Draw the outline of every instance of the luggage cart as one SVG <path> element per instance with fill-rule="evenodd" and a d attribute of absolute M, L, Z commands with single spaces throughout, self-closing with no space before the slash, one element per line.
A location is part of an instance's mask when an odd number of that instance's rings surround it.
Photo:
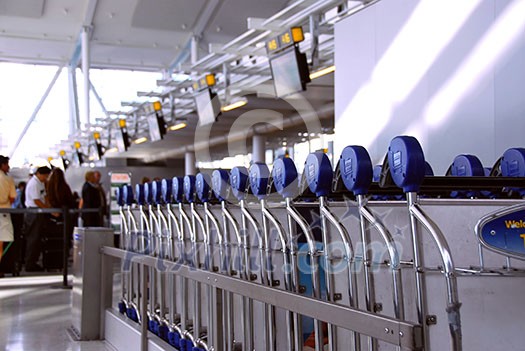
<path fill-rule="evenodd" d="M 286 200 L 286 209 L 288 225 L 288 239 L 291 258 L 292 270 L 292 288 L 295 293 L 301 293 L 298 269 L 299 263 L 297 250 L 298 250 L 296 239 L 296 225 L 299 226 L 307 241 L 308 247 L 309 262 L 313 293 L 313 297 L 320 299 L 321 297 L 320 277 L 318 263 L 319 251 L 317 247 L 315 239 L 309 224 L 294 207 L 293 200 L 299 193 L 298 174 L 294 162 L 289 158 L 279 158 L 274 161 L 272 172 L 273 183 L 277 191 Z M 302 329 L 300 317 L 294 314 L 294 329 L 298 331 L 294 334 L 296 350 L 301 350 L 303 346 L 302 333 Z M 323 347 L 323 335 L 321 321 L 314 320 L 315 351 L 320 351 Z"/>
<path fill-rule="evenodd" d="M 358 309 L 357 275 L 355 271 L 355 254 L 354 247 L 346 229 L 340 223 L 329 208 L 327 198 L 332 188 L 333 174 L 332 166 L 326 154 L 319 152 L 309 154 L 307 158 L 305 166 L 305 178 L 310 189 L 317 197 L 319 201 L 319 205 L 322 235 L 323 237 L 323 249 L 325 268 L 326 290 L 328 300 L 332 302 L 336 302 L 336 297 L 334 289 L 334 278 L 332 270 L 332 261 L 334 258 L 329 251 L 330 246 L 330 226 L 334 227 L 344 247 L 344 254 L 342 258 L 346 263 L 346 269 L 348 277 L 348 291 L 349 305 Z M 330 351 L 336 350 L 337 341 L 336 331 L 334 325 L 328 324 L 328 347 Z M 354 350 L 361 350 L 361 345 L 360 337 L 358 333 L 352 332 L 352 342 Z"/>
<path fill-rule="evenodd" d="M 443 265 L 443 273 L 447 287 L 447 304 L 446 308 L 451 340 L 451 350 L 456 351 L 462 350 L 462 339 L 460 310 L 461 304 L 459 300 L 456 274 L 456 270 L 447 240 L 439 228 L 426 214 L 421 208 L 418 201 L 417 194 L 424 179 L 425 160 L 421 146 L 415 138 L 408 136 L 398 136 L 391 140 L 388 152 L 388 163 L 392 178 L 398 187 L 402 188 L 406 195 L 413 249 L 414 271 L 416 282 L 416 300 L 418 323 L 423 326 L 425 350 L 428 346 L 427 300 L 425 282 L 422 240 L 419 225 L 423 226 L 428 232 L 439 250 Z"/>

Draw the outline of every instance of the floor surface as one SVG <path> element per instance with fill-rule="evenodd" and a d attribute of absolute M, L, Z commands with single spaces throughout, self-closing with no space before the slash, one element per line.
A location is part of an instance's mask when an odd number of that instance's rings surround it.
<path fill-rule="evenodd" d="M 72 340 L 67 331 L 71 324 L 71 290 L 64 290 L 60 288 L 63 276 L 53 275 L 44 275 L 33 277 L 0 278 L 0 350 L 13 351 L 34 351 L 38 350 L 69 351 L 114 351 L 114 349 L 103 342 L 77 342 Z"/>

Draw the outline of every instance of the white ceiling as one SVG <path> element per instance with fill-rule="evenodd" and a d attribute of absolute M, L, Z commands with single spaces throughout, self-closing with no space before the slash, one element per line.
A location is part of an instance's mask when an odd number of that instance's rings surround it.
<path fill-rule="evenodd" d="M 169 67 L 182 51 L 195 31 L 201 38 L 200 47 L 204 55 L 209 43 L 225 43 L 247 30 L 246 18 L 251 17 L 267 18 L 287 5 L 287 0 L 99 0 L 0 0 L 0 60 L 22 63 L 59 64 L 70 61 L 75 49 L 83 23 L 92 24 L 91 48 L 92 67 L 101 68 L 128 68 L 140 70 L 159 70 Z"/>

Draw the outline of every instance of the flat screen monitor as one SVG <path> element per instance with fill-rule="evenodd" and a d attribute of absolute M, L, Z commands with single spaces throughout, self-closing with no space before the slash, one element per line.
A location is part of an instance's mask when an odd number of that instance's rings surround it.
<path fill-rule="evenodd" d="M 118 129 L 115 134 L 116 138 L 117 149 L 121 152 L 127 151 L 128 148 L 130 144 L 129 143 L 129 138 L 127 132 L 125 132 L 121 129 Z"/>
<path fill-rule="evenodd" d="M 158 119 L 157 115 L 153 114 L 154 115 L 149 115 L 147 118 L 149 129 L 150 140 L 153 141 L 158 141 L 162 139 L 163 137 L 161 130 L 159 118 Z"/>
<path fill-rule="evenodd" d="M 296 46 L 286 50 L 282 53 L 270 58 L 270 64 L 277 98 L 278 97 L 284 97 L 288 95 L 306 90 L 306 83 L 310 82 L 308 65 L 306 55 L 300 52 Z"/>
<path fill-rule="evenodd" d="M 101 148 L 98 147 L 96 142 L 92 142 L 88 147 L 89 151 L 89 159 L 94 161 L 98 161 L 100 160 L 102 156 L 102 152 Z"/>
<path fill-rule="evenodd" d="M 212 93 L 210 89 L 206 89 L 199 92 L 194 96 L 200 125 L 205 125 L 213 123 L 216 121 L 221 112 L 221 108 L 219 99 L 215 98 L 217 94 Z"/>

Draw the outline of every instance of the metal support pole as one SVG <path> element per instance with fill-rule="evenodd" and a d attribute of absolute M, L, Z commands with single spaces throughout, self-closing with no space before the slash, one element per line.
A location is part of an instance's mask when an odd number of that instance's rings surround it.
<path fill-rule="evenodd" d="M 75 133 L 76 131 L 80 129 L 80 120 L 78 102 L 78 96 L 76 76 L 76 66 L 69 66 L 68 70 L 69 92 L 69 103 L 70 119 L 69 134 L 71 135 Z"/>
<path fill-rule="evenodd" d="M 196 166 L 195 153 L 191 152 L 186 152 L 185 155 L 185 175 L 195 175 L 196 173 Z"/>
<path fill-rule="evenodd" d="M 28 130 L 31 125 L 34 121 L 37 115 L 48 96 L 54 85 L 59 77 L 64 65 L 61 65 L 57 70 L 50 83 L 29 119 L 26 124 L 15 145 L 10 153 L 10 158 L 12 158 L 15 152 Z"/>
<path fill-rule="evenodd" d="M 90 86 L 89 72 L 90 66 L 90 42 L 89 44 L 90 26 L 83 26 L 81 33 L 81 60 L 83 76 L 84 79 L 83 83 L 84 87 L 84 109 L 82 119 L 83 124 L 90 124 L 90 98 L 89 100 Z"/>
<path fill-rule="evenodd" d="M 193 66 L 198 60 L 198 49 L 199 39 L 197 36 L 193 36 L 191 39 L 191 45 L 190 43 L 191 53 L 190 55 L 191 63 Z"/>
<path fill-rule="evenodd" d="M 319 59 L 319 17 L 318 15 L 311 15 L 309 18 L 309 23 L 311 38 L 310 36 L 311 59 L 311 66 L 315 67 L 318 63 Z"/>
<path fill-rule="evenodd" d="M 266 137 L 261 135 L 254 135 L 252 138 L 252 160 L 254 163 L 258 162 L 265 163 L 265 151 Z"/>

